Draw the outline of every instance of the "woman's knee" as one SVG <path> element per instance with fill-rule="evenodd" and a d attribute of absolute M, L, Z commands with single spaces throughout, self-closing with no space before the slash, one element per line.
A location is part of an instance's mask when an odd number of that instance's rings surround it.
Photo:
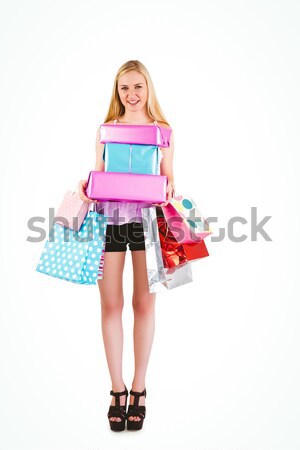
<path fill-rule="evenodd" d="M 121 315 L 122 313 L 123 308 L 123 304 L 115 302 L 101 302 L 101 306 L 102 312 L 108 315 Z"/>
<path fill-rule="evenodd" d="M 133 296 L 132 302 L 132 306 L 135 313 L 141 314 L 145 315 L 153 313 L 155 308 L 155 299 L 156 295 L 155 293 L 149 294 L 151 293 L 146 293 L 146 294 L 138 296 Z"/>
<path fill-rule="evenodd" d="M 101 298 L 101 308 L 104 313 L 112 315 L 118 314 L 122 314 L 124 304 L 124 300 L 122 294 L 118 295 L 103 295 L 102 293 Z"/>

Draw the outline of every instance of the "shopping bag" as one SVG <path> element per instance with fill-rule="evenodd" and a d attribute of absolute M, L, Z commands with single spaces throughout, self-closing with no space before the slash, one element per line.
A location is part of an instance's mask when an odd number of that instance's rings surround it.
<path fill-rule="evenodd" d="M 177 287 L 181 286 L 193 281 L 191 264 L 192 263 L 188 262 L 187 263 L 177 267 L 175 267 L 172 269 L 163 269 L 165 270 L 166 280 L 164 283 L 164 285 L 168 290 Z"/>
<path fill-rule="evenodd" d="M 177 239 L 181 237 L 181 242 L 192 242 L 200 238 L 204 239 L 212 233 L 208 223 L 203 216 L 196 205 L 193 199 L 189 196 L 181 194 L 176 193 L 173 198 L 170 199 L 169 205 L 172 205 L 168 209 L 164 209 L 164 213 L 166 213 L 169 220 L 169 216 L 173 217 L 172 224 L 174 219 L 175 221 L 174 226 L 176 223 L 176 219 L 173 218 L 177 216 L 181 216 L 182 222 L 178 220 L 176 225 L 180 227 L 180 223 L 182 223 L 181 232 L 176 235 Z M 182 232 L 187 228 L 189 229 L 189 233 Z M 173 206 L 174 210 L 171 210 Z"/>
<path fill-rule="evenodd" d="M 204 257 L 209 256 L 204 240 L 202 238 L 200 242 L 186 243 L 178 243 L 169 227 L 167 222 L 164 217 L 157 217 L 157 222 L 158 226 L 160 243 L 163 262 L 164 267 L 169 269 L 175 267 L 183 265 L 189 262 L 193 262 L 199 259 Z"/>
<path fill-rule="evenodd" d="M 181 266 L 169 269 L 164 267 L 163 262 L 157 222 L 156 206 L 141 209 L 144 227 L 145 248 L 146 258 L 147 275 L 149 292 L 152 293 L 159 292 L 165 289 L 172 289 L 193 281 L 191 265 L 187 263 Z"/>
<path fill-rule="evenodd" d="M 201 241 L 202 239 L 201 235 L 196 235 L 187 222 L 179 213 L 170 202 L 166 205 L 161 207 L 162 213 L 167 223 L 169 228 L 173 234 L 175 238 L 178 243 L 192 243 Z"/>
<path fill-rule="evenodd" d="M 56 218 L 56 223 L 68 228 L 78 231 L 79 230 L 88 211 L 89 203 L 82 200 L 81 199 L 78 192 L 69 190 L 66 191 L 63 199 L 55 214 Z"/>
<path fill-rule="evenodd" d="M 57 223 L 53 224 L 41 256 L 36 268 L 36 271 L 67 281 L 79 284 L 94 285 L 97 279 L 103 278 L 103 256 L 105 249 L 105 236 L 108 217 L 93 211 L 89 211 L 86 216 L 79 231 L 75 231 L 65 227 Z"/>

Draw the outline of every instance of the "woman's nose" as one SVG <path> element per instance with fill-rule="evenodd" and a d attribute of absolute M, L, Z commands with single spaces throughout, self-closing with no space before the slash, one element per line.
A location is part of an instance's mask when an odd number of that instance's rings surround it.
<path fill-rule="evenodd" d="M 136 96 L 136 93 L 134 88 L 128 90 L 128 96 L 130 100 L 132 98 L 133 100 Z"/>

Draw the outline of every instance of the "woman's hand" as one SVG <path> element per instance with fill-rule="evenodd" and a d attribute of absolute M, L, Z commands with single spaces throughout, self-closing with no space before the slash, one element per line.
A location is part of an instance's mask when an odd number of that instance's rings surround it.
<path fill-rule="evenodd" d="M 90 199 L 90 198 L 86 196 L 87 180 L 80 180 L 80 181 L 78 184 L 78 192 L 81 199 L 82 200 L 89 203 L 93 202 L 97 202 L 97 200 Z"/>
<path fill-rule="evenodd" d="M 170 146 L 163 149 L 163 157 L 160 164 L 160 175 L 166 176 L 168 181 L 167 186 L 167 197 L 166 202 L 159 204 L 155 204 L 155 206 L 167 206 L 171 199 L 172 199 L 175 192 L 174 180 L 173 167 L 174 145 L 173 131 L 170 137 Z"/>
<path fill-rule="evenodd" d="M 170 201 L 173 197 L 175 191 L 175 187 L 173 183 L 169 182 L 167 186 L 167 201 L 163 203 L 159 204 L 155 203 L 152 205 L 156 206 L 160 206 L 160 207 L 168 205 Z"/>

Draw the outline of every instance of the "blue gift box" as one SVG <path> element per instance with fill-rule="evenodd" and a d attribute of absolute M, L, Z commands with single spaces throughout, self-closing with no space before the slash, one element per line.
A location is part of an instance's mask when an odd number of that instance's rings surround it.
<path fill-rule="evenodd" d="M 158 146 L 151 145 L 137 144 L 109 143 L 111 142 L 105 144 L 103 155 L 103 159 L 105 163 L 105 172 L 115 172 L 130 173 L 159 175 L 159 150 Z"/>

